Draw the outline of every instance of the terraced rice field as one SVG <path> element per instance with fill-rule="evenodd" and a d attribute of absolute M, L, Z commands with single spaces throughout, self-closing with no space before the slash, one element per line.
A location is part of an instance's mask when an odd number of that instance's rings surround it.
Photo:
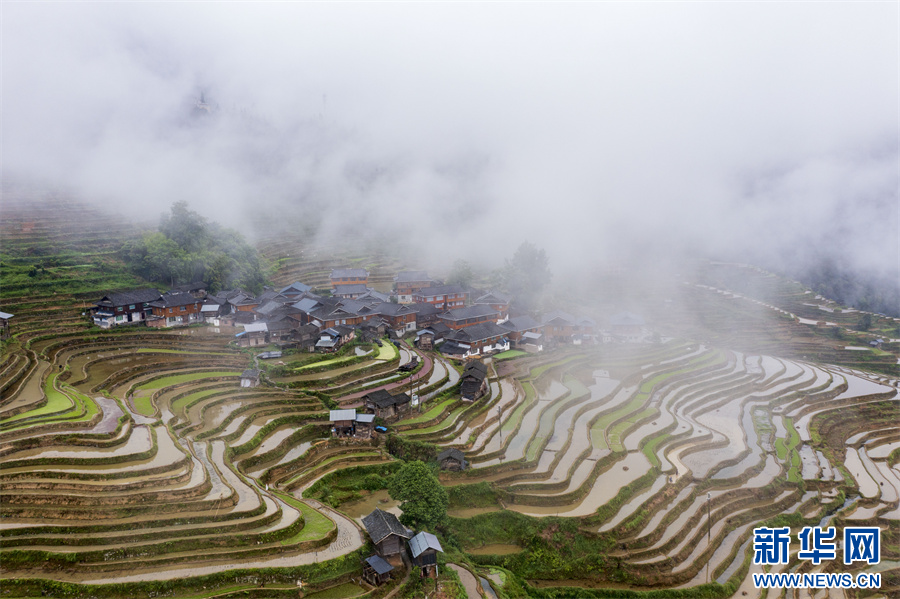
<path fill-rule="evenodd" d="M 750 290 L 727 291 L 727 281 L 714 268 L 700 283 L 681 286 L 695 312 L 674 312 L 671 338 L 661 343 L 584 345 L 489 361 L 489 393 L 474 403 L 462 402 L 455 391 L 460 371 L 438 354 L 362 346 L 347 359 L 305 367 L 307 356 L 285 356 L 289 369 L 256 388 L 241 388 L 238 374 L 255 364 L 252 356 L 229 346 L 234 330 L 210 327 L 160 331 L 137 328 L 100 332 L 81 317 L 83 298 L 62 292 L 43 299 L 24 293 L 4 293 L 3 310 L 16 313 L 14 339 L 5 346 L 0 367 L 1 596 L 54 595 L 53 581 L 100 585 L 131 584 L 121 596 L 237 596 L 265 584 L 270 596 L 296 596 L 296 576 L 328 588 L 324 595 L 371 595 L 372 589 L 350 582 L 366 543 L 358 520 L 376 506 L 398 512 L 384 490 L 322 491 L 345 473 L 353 483 L 374 476 L 380 484 L 398 462 L 377 439 L 330 440 L 327 406 L 357 407 L 368 390 L 418 391 L 424 405 L 390 426 L 403 439 L 462 451 L 471 466 L 462 473 L 441 472 L 441 480 L 460 501 L 450 506 L 451 526 L 470 565 L 504 569 L 481 570 L 499 590 L 507 573 L 517 573 L 532 590 L 553 587 L 656 589 L 693 588 L 709 583 L 708 596 L 760 596 L 749 581 L 752 529 L 763 524 L 881 526 L 883 572 L 897 570 L 900 493 L 897 374 L 883 355 L 861 356 L 825 342 L 812 318 L 834 307 L 759 271 L 760 284 Z M 286 258 L 278 275 L 282 283 L 300 279 L 325 287 L 331 267 L 364 264 L 383 285 L 397 262 L 387 258 L 357 259 L 347 254 L 313 258 L 297 254 Z M 413 375 L 395 370 L 417 352 L 423 365 Z M 851 312 L 826 312 L 835 326 L 852 324 Z M 512 524 L 486 538 L 477 535 L 498 521 Z M 885 577 L 887 594 L 898 590 L 897 575 Z M 273 257 L 288 250 L 273 242 L 264 249 Z M 782 571 L 805 571 L 802 563 L 793 559 Z M 538 533 L 516 536 L 517 527 L 533 526 Z M 30 243 L 24 229 L 16 247 Z"/>

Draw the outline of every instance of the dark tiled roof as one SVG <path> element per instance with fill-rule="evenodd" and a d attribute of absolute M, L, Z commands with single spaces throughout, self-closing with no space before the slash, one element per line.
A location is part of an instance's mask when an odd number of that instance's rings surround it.
<path fill-rule="evenodd" d="M 489 292 L 475 299 L 475 304 L 487 304 L 508 303 L 512 300 L 510 295 L 497 292 Z"/>
<path fill-rule="evenodd" d="M 175 286 L 171 288 L 170 292 L 175 293 L 179 292 L 184 293 L 189 293 L 191 292 L 205 290 L 206 286 L 203 281 L 196 281 L 194 282 L 188 283 Z"/>
<path fill-rule="evenodd" d="M 409 540 L 410 535 L 406 528 L 401 524 L 395 515 L 377 508 L 372 512 L 363 518 L 363 524 L 373 543 L 379 543 L 389 535 L 394 534 Z"/>
<path fill-rule="evenodd" d="M 365 562 L 379 575 L 382 575 L 391 571 L 395 568 L 377 554 L 366 558 Z"/>
<path fill-rule="evenodd" d="M 459 285 L 441 285 L 439 286 L 435 286 L 424 288 L 414 293 L 413 295 L 426 297 L 453 294 L 462 294 L 467 292 Z"/>
<path fill-rule="evenodd" d="M 367 287 L 363 284 L 350 284 L 346 285 L 336 285 L 332 294 L 336 296 L 347 295 L 361 295 L 367 292 Z"/>
<path fill-rule="evenodd" d="M 575 325 L 576 321 L 575 317 L 565 312 L 557 310 L 544 314 L 542 320 L 545 325 L 555 320 L 559 321 L 559 324 L 563 324 L 571 326 Z"/>
<path fill-rule="evenodd" d="M 439 453 L 436 458 L 438 462 L 443 460 L 449 458 L 460 461 L 461 463 L 465 464 L 465 457 L 463 452 L 458 449 L 454 448 L 449 448 Z"/>
<path fill-rule="evenodd" d="M 157 289 L 151 288 L 141 288 L 127 291 L 109 293 L 98 301 L 96 305 L 124 306 L 134 304 L 141 304 L 159 299 L 161 295 Z"/>
<path fill-rule="evenodd" d="M 407 304 L 407 307 L 421 316 L 426 316 L 438 313 L 442 310 L 432 304 L 425 302 L 420 302 L 418 303 Z"/>
<path fill-rule="evenodd" d="M 447 339 L 462 342 L 474 342 L 498 336 L 502 337 L 508 334 L 508 330 L 500 326 L 493 322 L 486 322 L 465 327 L 457 330 L 447 336 Z"/>
<path fill-rule="evenodd" d="M 389 316 L 398 316 L 413 313 L 413 312 L 408 306 L 401 304 L 397 304 L 389 302 L 384 302 L 372 307 L 373 311 L 378 314 Z"/>
<path fill-rule="evenodd" d="M 162 295 L 159 299 L 150 303 L 151 307 L 164 308 L 184 306 L 192 304 L 202 304 L 205 300 L 198 299 L 187 293 L 167 294 Z"/>
<path fill-rule="evenodd" d="M 440 346 L 441 353 L 452 356 L 457 355 L 461 356 L 466 353 L 467 349 L 463 347 L 452 341 L 447 341 Z"/>
<path fill-rule="evenodd" d="M 290 293 L 288 294 L 304 293 L 311 290 L 311 287 L 300 282 L 296 282 L 283 288 L 278 292 L 281 294 Z"/>
<path fill-rule="evenodd" d="M 487 367 L 484 363 L 479 360 L 470 360 L 465 366 L 463 377 L 471 372 L 475 372 L 480 373 L 483 377 L 487 372 Z"/>
<path fill-rule="evenodd" d="M 511 318 L 499 325 L 511 331 L 520 332 L 538 328 L 543 326 L 530 316 L 525 315 Z"/>
<path fill-rule="evenodd" d="M 242 378 L 258 378 L 260 373 L 260 371 L 255 369 L 247 369 L 249 370 L 244 370 L 241 375 Z"/>
<path fill-rule="evenodd" d="M 495 318 L 499 315 L 497 311 L 485 304 L 477 304 L 475 305 L 449 310 L 438 317 L 444 320 L 455 321 L 482 317 Z"/>

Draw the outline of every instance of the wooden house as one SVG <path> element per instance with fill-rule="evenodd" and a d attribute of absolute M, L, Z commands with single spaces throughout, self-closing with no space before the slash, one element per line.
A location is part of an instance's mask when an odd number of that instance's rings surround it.
<path fill-rule="evenodd" d="M 9 322 L 15 315 L 8 313 L 0 311 L 0 339 L 7 339 L 10 335 L 10 331 Z"/>
<path fill-rule="evenodd" d="M 311 287 L 298 281 L 291 284 L 281 289 L 278 293 L 294 301 L 298 301 L 303 294 L 312 291 Z"/>
<path fill-rule="evenodd" d="M 408 305 L 409 308 L 416 313 L 416 320 L 417 326 L 421 327 L 430 326 L 438 322 L 438 317 L 443 311 L 442 309 L 432 304 L 426 303 L 421 303 L 417 302 Z"/>
<path fill-rule="evenodd" d="M 369 291 L 365 284 L 343 284 L 334 286 L 332 294 L 335 297 L 346 299 L 355 299 L 365 294 Z"/>
<path fill-rule="evenodd" d="M 337 410 L 330 410 L 329 417 L 332 435 L 336 437 L 351 436 L 355 433 L 356 409 L 339 409 Z"/>
<path fill-rule="evenodd" d="M 393 556 L 399 556 L 404 550 L 404 543 L 410 539 L 411 534 L 399 521 L 395 515 L 377 508 L 372 512 L 363 518 L 362 522 L 376 549 L 379 556 L 386 558 Z"/>
<path fill-rule="evenodd" d="M 394 290 L 400 304 L 408 304 L 413 302 L 413 295 L 415 292 L 428 287 L 432 285 L 432 281 L 426 271 L 400 271 L 394 278 Z"/>
<path fill-rule="evenodd" d="M 416 312 L 405 305 L 385 302 L 371 307 L 372 312 L 382 318 L 386 323 L 390 333 L 399 338 L 408 332 L 414 331 L 416 327 Z"/>
<path fill-rule="evenodd" d="M 164 328 L 176 326 L 185 326 L 196 323 L 203 322 L 204 318 L 201 309 L 206 301 L 188 293 L 166 293 L 156 300 L 149 303 L 151 314 L 146 320 L 149 327 Z"/>
<path fill-rule="evenodd" d="M 491 322 L 496 323 L 500 314 L 490 306 L 485 304 L 474 305 L 450 310 L 438 316 L 439 321 L 451 329 L 458 330 L 472 325 Z"/>
<path fill-rule="evenodd" d="M 243 325 L 244 332 L 236 334 L 239 347 L 255 347 L 262 346 L 267 344 L 267 333 L 268 331 L 267 324 L 263 322 L 254 322 Z"/>
<path fill-rule="evenodd" d="M 91 309 L 92 317 L 95 325 L 105 328 L 116 326 L 133 324 L 145 322 L 152 313 L 150 303 L 159 299 L 161 295 L 157 289 L 149 288 L 143 288 L 126 291 L 109 293 L 99 300 Z"/>
<path fill-rule="evenodd" d="M 242 371 L 240 383 L 241 388 L 257 387 L 260 383 L 260 371 L 255 369 L 250 369 Z"/>
<path fill-rule="evenodd" d="M 389 581 L 392 577 L 391 573 L 394 569 L 394 567 L 378 555 L 372 555 L 364 560 L 363 565 L 363 577 L 367 582 L 373 586 L 379 586 Z"/>
<path fill-rule="evenodd" d="M 466 469 L 469 463 L 465 460 L 463 452 L 458 449 L 450 448 L 439 453 L 436 458 L 439 465 L 440 469 L 451 471 L 461 471 Z"/>
<path fill-rule="evenodd" d="M 500 326 L 509 331 L 508 334 L 512 348 L 519 348 L 525 345 L 530 341 L 532 342 L 542 336 L 543 326 L 537 321 L 529 316 L 525 315 L 507 319 Z M 532 333 L 532 335 L 527 334 Z"/>
<path fill-rule="evenodd" d="M 375 414 L 367 414 L 357 413 L 355 419 L 355 435 L 367 438 L 370 437 L 374 429 Z"/>
<path fill-rule="evenodd" d="M 488 389 L 487 367 L 481 360 L 470 360 L 466 365 L 460 379 L 460 386 L 461 398 L 465 401 L 473 401 L 481 397 L 486 394 Z"/>
<path fill-rule="evenodd" d="M 420 303 L 427 303 L 445 311 L 465 306 L 469 293 L 457 285 L 441 285 L 424 288 L 413 293 L 413 302 Z"/>
<path fill-rule="evenodd" d="M 341 285 L 358 285 L 367 286 L 369 274 L 365 269 L 352 268 L 348 269 L 333 269 L 330 276 L 332 287 L 335 288 Z"/>
<path fill-rule="evenodd" d="M 468 357 L 498 351 L 505 351 L 509 349 L 508 330 L 492 322 L 486 322 L 455 330 L 446 336 L 445 341 L 440 349 L 441 353 L 449 357 L 457 359 L 464 359 Z"/>
<path fill-rule="evenodd" d="M 378 417 L 386 420 L 396 418 L 406 413 L 410 407 L 411 398 L 408 394 L 402 393 L 396 395 L 392 395 L 386 390 L 381 389 L 372 391 L 363 396 L 365 409 L 369 411 Z"/>
<path fill-rule="evenodd" d="M 509 316 L 509 310 L 511 302 L 511 296 L 498 292 L 489 292 L 475 299 L 474 305 L 487 305 L 498 313 L 497 324 L 503 323 Z"/>
<path fill-rule="evenodd" d="M 421 569 L 421 577 L 433 577 L 438 577 L 437 552 L 444 552 L 436 536 L 428 532 L 422 531 L 409 540 L 410 555 L 413 565 Z"/>
<path fill-rule="evenodd" d="M 624 312 L 614 315 L 610 319 L 610 329 L 614 339 L 626 342 L 637 342 L 642 340 L 646 334 L 645 329 L 645 321 L 638 315 L 628 312 Z"/>

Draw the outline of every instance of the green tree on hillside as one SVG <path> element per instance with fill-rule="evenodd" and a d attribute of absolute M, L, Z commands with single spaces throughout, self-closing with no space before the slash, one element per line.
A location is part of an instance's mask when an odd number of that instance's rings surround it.
<path fill-rule="evenodd" d="M 449 501 L 447 492 L 440 483 L 436 476 L 426 464 L 420 461 L 406 462 L 394 475 L 388 485 L 389 494 L 393 499 L 401 501 L 400 509 L 403 513 L 399 521 L 410 528 L 434 530 L 446 522 L 446 512 Z"/>
<path fill-rule="evenodd" d="M 517 249 L 511 260 L 507 259 L 504 267 L 501 272 L 501 276 L 505 290 L 513 295 L 515 301 L 518 305 L 527 309 L 534 309 L 544 289 L 552 277 L 547 256 L 544 250 L 539 248 L 529 241 L 525 241 Z"/>
<path fill-rule="evenodd" d="M 241 287 L 255 293 L 261 291 L 266 275 L 266 267 L 255 249 L 248 245 L 239 233 L 209 222 L 199 214 L 190 210 L 185 202 L 177 202 L 172 206 L 170 214 L 162 216 L 159 231 L 147 233 L 140 239 L 126 243 L 122 251 L 124 259 L 132 271 L 148 280 L 173 285 L 202 280 L 210 291 L 215 292 L 226 288 Z"/>

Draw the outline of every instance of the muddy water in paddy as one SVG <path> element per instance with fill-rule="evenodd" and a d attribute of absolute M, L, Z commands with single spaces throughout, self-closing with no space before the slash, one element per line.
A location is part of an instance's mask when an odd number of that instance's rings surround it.
<path fill-rule="evenodd" d="M 92 459 L 104 458 L 134 454 L 147 451 L 153 447 L 149 428 L 145 426 L 138 426 L 133 430 L 127 442 L 122 446 L 106 448 L 95 448 L 84 446 L 68 447 L 64 450 L 60 449 L 40 448 L 22 451 L 10 454 L 4 458 L 10 460 L 25 459 L 37 457 L 48 458 L 69 458 Z"/>
<path fill-rule="evenodd" d="M 363 498 L 350 502 L 344 503 L 339 507 L 339 511 L 351 518 L 359 522 L 376 508 L 393 514 L 399 517 L 403 513 L 399 508 L 400 501 L 391 499 L 387 490 L 378 490 Z"/>
<path fill-rule="evenodd" d="M 651 497 L 661 490 L 667 483 L 667 476 L 660 476 L 655 481 L 650 488 L 642 492 L 635 496 L 623 505 L 612 519 L 601 527 L 598 532 L 605 532 L 617 526 L 626 519 L 635 513 L 640 506 Z"/>
<path fill-rule="evenodd" d="M 252 469 L 246 471 L 246 474 L 251 477 L 256 478 L 260 476 L 268 469 L 280 463 L 286 463 L 302 455 L 311 447 L 312 443 L 310 440 L 299 444 L 290 450 L 276 463 L 264 463 Z"/>
<path fill-rule="evenodd" d="M 647 472 L 651 467 L 645 456 L 640 453 L 630 453 L 622 460 L 613 465 L 611 469 L 600 475 L 588 495 L 582 500 L 574 504 L 555 506 L 534 506 L 512 505 L 508 508 L 527 515 L 537 516 L 556 515 L 571 517 L 587 515 L 591 514 L 614 497 L 622 487 L 632 482 Z"/>
<path fill-rule="evenodd" d="M 871 459 L 886 459 L 891 452 L 899 448 L 900 448 L 900 441 L 894 441 L 896 442 L 885 443 L 872 447 L 867 446 L 867 453 Z"/>
<path fill-rule="evenodd" d="M 878 485 L 867 471 L 862 462 L 859 453 L 853 447 L 848 447 L 845 454 L 844 465 L 857 484 L 862 497 L 871 498 L 877 497 L 879 493 L 879 489 Z"/>
<path fill-rule="evenodd" d="M 18 396 L 13 400 L 3 405 L 3 411 L 24 406 L 29 406 L 41 400 L 43 396 L 42 385 L 42 377 L 50 368 L 50 363 L 39 359 L 38 365 L 32 373 L 22 388 Z"/>

